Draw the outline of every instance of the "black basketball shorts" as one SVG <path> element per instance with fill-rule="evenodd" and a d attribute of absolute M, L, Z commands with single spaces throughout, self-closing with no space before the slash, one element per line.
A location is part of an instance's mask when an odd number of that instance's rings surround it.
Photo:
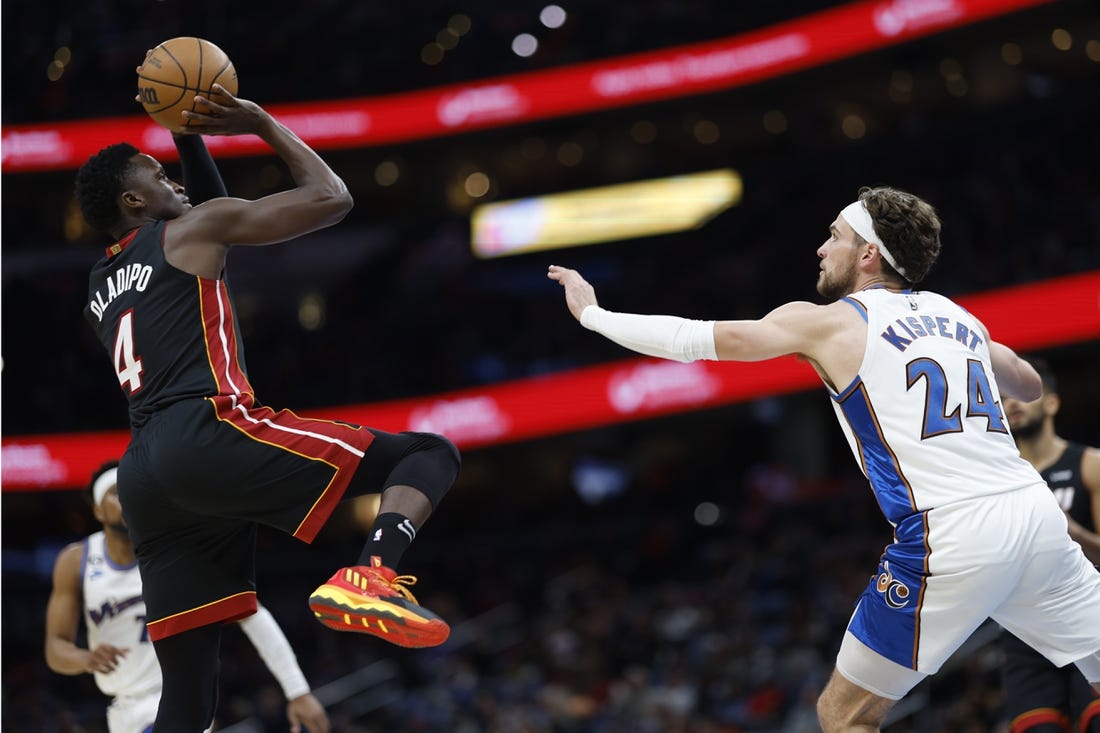
<path fill-rule="evenodd" d="M 269 525 L 311 543 L 341 499 L 376 438 L 380 444 L 365 463 L 391 463 L 393 451 L 384 447 L 401 437 L 347 423 L 302 418 L 289 411 L 253 406 L 245 399 L 226 397 L 183 400 L 160 411 L 135 433 L 119 467 L 119 496 L 141 568 L 150 639 L 155 640 L 206 624 L 236 620 L 255 612 L 255 524 Z M 367 474 L 385 477 L 386 465 L 371 466 Z"/>

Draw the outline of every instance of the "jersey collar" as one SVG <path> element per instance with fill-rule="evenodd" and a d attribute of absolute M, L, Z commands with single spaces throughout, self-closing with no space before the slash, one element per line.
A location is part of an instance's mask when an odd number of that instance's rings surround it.
<path fill-rule="evenodd" d="M 878 283 L 866 287 L 857 292 L 861 292 L 878 289 L 885 289 L 900 294 L 910 294 L 913 292 L 912 288 L 907 288 L 896 290 L 889 289 L 885 284 Z"/>
<path fill-rule="evenodd" d="M 117 255 L 123 251 L 132 241 L 140 229 L 142 227 L 137 227 L 129 232 L 122 238 L 115 243 L 106 248 L 106 253 L 109 258 Z"/>

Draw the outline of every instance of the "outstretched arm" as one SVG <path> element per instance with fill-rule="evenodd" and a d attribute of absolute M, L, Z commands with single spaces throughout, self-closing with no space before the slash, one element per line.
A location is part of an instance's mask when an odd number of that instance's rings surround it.
<path fill-rule="evenodd" d="M 716 360 L 713 321 L 699 321 L 672 316 L 617 313 L 599 307 L 592 286 L 575 270 L 551 265 L 547 276 L 564 287 L 567 306 L 572 314 L 584 327 L 597 332 L 624 347 L 645 355 L 686 362 L 702 359 Z"/>
<path fill-rule="evenodd" d="M 240 626 L 252 643 L 270 671 L 279 683 L 288 701 L 287 714 L 292 733 L 299 733 L 303 725 L 312 733 L 330 733 L 330 723 L 324 709 L 313 695 L 288 641 L 272 615 L 265 607 L 259 606 L 256 613 L 240 622 Z"/>
<path fill-rule="evenodd" d="M 547 276 L 563 286 L 569 311 L 582 325 L 625 347 L 642 354 L 686 362 L 700 359 L 734 361 L 759 361 L 791 354 L 802 354 L 816 358 L 822 343 L 843 325 L 834 314 L 844 310 L 800 302 L 789 303 L 774 310 L 759 320 L 719 321 L 698 321 L 673 316 L 615 313 L 599 307 L 592 287 L 576 270 L 551 265 Z"/>
<path fill-rule="evenodd" d="M 108 673 L 114 670 L 118 661 L 129 650 L 108 645 L 100 645 L 94 650 L 78 647 L 75 642 L 82 612 L 83 599 L 80 574 L 83 549 L 82 543 L 73 543 L 63 549 L 56 560 L 53 572 L 53 585 L 47 606 L 46 621 L 45 658 L 50 669 L 60 674 L 75 675 L 94 672 Z"/>

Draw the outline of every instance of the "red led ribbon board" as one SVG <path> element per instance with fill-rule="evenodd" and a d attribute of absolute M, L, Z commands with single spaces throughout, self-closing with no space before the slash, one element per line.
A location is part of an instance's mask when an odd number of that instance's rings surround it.
<path fill-rule="evenodd" d="M 733 37 L 598 61 L 406 93 L 303 104 L 271 105 L 267 109 L 310 145 L 319 150 L 391 144 L 713 92 L 781 76 L 1041 4 L 1051 0 L 864 0 Z M 125 140 L 165 162 L 177 158 L 170 134 L 143 114 L 124 117 L 31 125 L 3 126 L 0 147 L 3 173 L 76 168 L 102 147 Z M 268 147 L 255 136 L 206 137 L 208 147 L 219 157 L 268 154 Z M 247 98 L 247 67 L 241 64 L 242 92 Z"/>
<path fill-rule="evenodd" d="M 812 368 L 791 356 L 759 363 L 713 362 L 682 363 L 640 357 L 551 375 L 408 400 L 343 406 L 300 412 L 307 417 L 337 418 L 390 431 L 414 430 L 444 433 L 464 450 L 713 407 L 814 388 L 820 384 Z M 962 297 L 959 302 L 983 321 L 995 339 L 1023 352 L 1100 338 L 1100 270 Z M 102 461 L 120 456 L 129 442 L 128 431 L 5 437 L 2 442 L 2 482 L 4 491 L 68 488 L 83 485 Z"/>

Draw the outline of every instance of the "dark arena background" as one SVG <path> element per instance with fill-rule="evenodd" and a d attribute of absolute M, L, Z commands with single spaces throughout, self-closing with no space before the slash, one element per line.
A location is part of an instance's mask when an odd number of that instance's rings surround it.
<path fill-rule="evenodd" d="M 110 365 L 82 317 L 88 270 L 108 243 L 84 226 L 73 198 L 74 169 L 100 146 L 125 139 L 157 155 L 178 178 L 170 140 L 134 103 L 135 69 L 148 49 L 173 36 L 201 36 L 224 48 L 238 69 L 241 96 L 264 105 L 318 150 L 352 189 L 356 207 L 342 224 L 288 244 L 230 254 L 252 382 L 264 403 L 394 430 L 429 429 L 449 435 L 465 454 L 459 481 L 402 562 L 424 604 L 451 621 L 455 633 L 443 647 L 415 652 L 328 631 L 310 618 L 309 591 L 357 554 L 376 506 L 346 503 L 311 548 L 261 528 L 258 595 L 282 625 L 339 733 L 396 731 L 477 733 L 709 733 L 817 731 L 814 702 L 828 675 L 854 602 L 891 537 L 812 371 L 792 359 L 760 365 L 658 362 L 637 357 L 577 325 L 545 271 L 550 263 L 580 269 L 608 309 L 703 318 L 756 318 L 788 300 L 816 300 L 817 250 L 837 212 L 865 185 L 894 184 L 933 202 L 944 221 L 942 256 L 924 286 L 963 301 L 1010 347 L 1047 358 L 1061 381 L 1060 435 L 1100 446 L 1100 134 L 1100 12 L 1087 0 L 873 0 L 868 2 L 683 0 L 512 2 L 78 2 L 51 0 L 3 4 L 2 728 L 5 732 L 106 731 L 104 698 L 89 676 L 59 677 L 43 661 L 44 611 L 56 552 L 98 527 L 82 490 L 92 469 L 126 448 L 127 412 Z M 889 733 L 1006 731 L 996 625 L 988 624 L 891 713 Z M 239 731 L 286 731 L 282 693 L 241 632 L 225 631 L 218 728 Z M 287 170 L 261 145 L 225 139 L 210 144 L 232 196 L 255 198 L 290 186 Z M 654 181 L 655 203 L 620 212 L 607 191 L 561 199 L 537 197 Z M 517 200 L 546 218 L 543 230 L 492 205 Z M 581 205 L 596 213 L 585 223 L 567 218 Z M 589 242 L 562 247 L 561 232 Z"/>

